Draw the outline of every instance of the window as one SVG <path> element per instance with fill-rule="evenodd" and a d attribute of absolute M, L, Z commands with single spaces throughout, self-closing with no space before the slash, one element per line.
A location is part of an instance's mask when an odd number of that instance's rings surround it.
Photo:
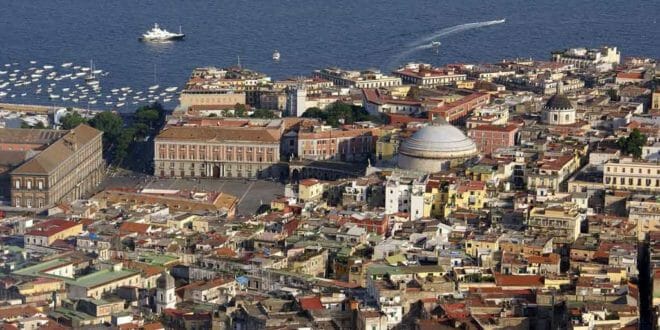
<path fill-rule="evenodd" d="M 27 189 L 31 189 L 32 187 L 32 182 L 33 181 L 30 180 L 26 181 L 26 185 Z"/>
<path fill-rule="evenodd" d="M 15 187 L 16 189 L 20 189 L 21 184 L 20 180 L 16 180 L 15 183 Z"/>
<path fill-rule="evenodd" d="M 43 181 L 38 181 L 37 186 L 38 184 L 38 189 L 41 190 L 43 189 Z"/>

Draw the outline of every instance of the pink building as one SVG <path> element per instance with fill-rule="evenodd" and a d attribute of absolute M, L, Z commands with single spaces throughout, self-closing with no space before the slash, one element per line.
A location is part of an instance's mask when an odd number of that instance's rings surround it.
<path fill-rule="evenodd" d="M 468 130 L 468 135 L 477 145 L 480 152 L 486 155 L 489 155 L 499 148 L 509 147 L 515 145 L 516 135 L 518 128 L 516 125 L 510 124 L 505 126 L 483 125 Z"/>

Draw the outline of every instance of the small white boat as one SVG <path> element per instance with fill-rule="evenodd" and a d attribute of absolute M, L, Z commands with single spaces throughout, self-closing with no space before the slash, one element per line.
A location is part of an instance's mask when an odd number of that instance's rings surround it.
<path fill-rule="evenodd" d="M 170 98 L 166 98 L 162 100 L 164 101 L 163 102 L 167 103 L 171 102 L 171 99 Z"/>
<path fill-rule="evenodd" d="M 23 97 L 27 95 L 27 93 L 21 93 L 22 98 Z"/>
<path fill-rule="evenodd" d="M 88 67 L 82 67 L 81 66 L 80 71 L 85 72 L 89 72 L 91 69 Z"/>
<path fill-rule="evenodd" d="M 159 88 L 159 85 L 153 85 L 148 88 L 151 92 L 152 91 L 155 90 Z"/>
<path fill-rule="evenodd" d="M 100 74 L 104 71 L 100 70 L 93 70 L 93 72 L 92 70 L 93 74 Z"/>
<path fill-rule="evenodd" d="M 275 50 L 272 56 L 272 59 L 275 61 L 279 61 L 281 56 L 279 52 L 277 51 L 279 50 Z"/>
<path fill-rule="evenodd" d="M 177 87 L 169 87 L 164 90 L 167 92 L 175 92 L 177 89 Z"/>
<path fill-rule="evenodd" d="M 0 75 L 4 75 L 7 74 L 7 71 L 0 71 Z"/>
<path fill-rule="evenodd" d="M 61 66 L 61 67 L 66 68 L 70 67 L 74 64 L 70 62 L 66 62 L 68 63 L 63 63 Z"/>
<path fill-rule="evenodd" d="M 91 104 L 95 104 L 98 102 L 95 100 L 91 100 L 87 103 Z"/>
<path fill-rule="evenodd" d="M 69 88 L 62 88 L 63 93 L 64 92 L 67 92 L 71 89 Z"/>
<path fill-rule="evenodd" d="M 117 103 L 116 106 L 118 107 L 122 107 L 126 104 L 124 103 Z"/>
<path fill-rule="evenodd" d="M 179 26 L 179 33 L 173 33 L 159 27 L 160 26 L 156 23 L 152 29 L 143 34 L 139 40 L 144 41 L 149 41 L 160 42 L 174 40 L 181 40 L 186 36 L 182 32 Z"/>
<path fill-rule="evenodd" d="M 28 62 L 31 64 L 35 64 L 38 62 L 36 61 L 32 60 Z"/>
<path fill-rule="evenodd" d="M 62 97 L 63 102 L 64 101 L 67 101 L 71 99 L 68 97 Z"/>
<path fill-rule="evenodd" d="M 78 70 L 82 67 L 80 66 L 74 66 L 73 69 Z"/>
<path fill-rule="evenodd" d="M 44 70 L 50 70 L 54 68 L 54 66 L 52 65 L 45 65 L 43 66 Z"/>
<path fill-rule="evenodd" d="M 118 89 L 111 89 L 111 91 L 114 95 L 115 94 L 120 90 Z"/>
<path fill-rule="evenodd" d="M 86 73 L 84 72 L 79 72 L 74 75 L 77 77 L 82 77 L 86 75 Z"/>
<path fill-rule="evenodd" d="M 51 99 L 59 99 L 60 97 L 60 95 L 54 94 L 50 94 L 49 97 Z"/>

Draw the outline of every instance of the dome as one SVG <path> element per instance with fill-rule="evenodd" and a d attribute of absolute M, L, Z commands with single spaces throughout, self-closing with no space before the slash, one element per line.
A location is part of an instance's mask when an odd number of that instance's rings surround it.
<path fill-rule="evenodd" d="M 399 167 L 403 169 L 432 173 L 448 169 L 452 167 L 458 166 L 474 156 L 478 153 L 476 144 L 459 129 L 445 122 L 424 127 L 419 130 L 410 137 L 402 142 L 398 151 L 397 162 Z"/>
<path fill-rule="evenodd" d="M 411 156 L 426 158 L 451 158 L 471 156 L 477 153 L 477 148 L 475 143 L 470 139 L 459 129 L 447 123 L 443 123 L 424 127 L 420 129 L 409 138 L 404 141 L 399 149 L 399 153 L 405 154 Z"/>
<path fill-rule="evenodd" d="M 160 276 L 157 280 L 156 284 L 157 288 L 162 289 L 168 289 L 175 288 L 175 280 L 171 275 L 164 271 L 163 271 Z"/>
<path fill-rule="evenodd" d="M 565 95 L 561 94 L 555 94 L 548 100 L 545 106 L 545 109 L 554 109 L 558 110 L 565 109 L 570 109 L 574 108 L 570 101 Z"/>

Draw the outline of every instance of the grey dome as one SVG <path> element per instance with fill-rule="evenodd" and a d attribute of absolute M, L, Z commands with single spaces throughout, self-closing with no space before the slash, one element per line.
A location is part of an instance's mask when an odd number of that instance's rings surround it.
<path fill-rule="evenodd" d="M 565 95 L 561 94 L 555 94 L 548 100 L 544 108 L 550 110 L 555 110 L 572 109 L 573 107 L 572 103 L 570 101 Z"/>
<path fill-rule="evenodd" d="M 399 153 L 414 157 L 446 159 L 471 156 L 477 153 L 477 145 L 459 129 L 447 123 L 443 123 L 423 127 L 402 143 L 399 149 Z"/>
<path fill-rule="evenodd" d="M 160 276 L 157 280 L 156 284 L 157 288 L 162 289 L 168 289 L 175 288 L 175 279 L 168 273 L 164 271 L 163 271 Z"/>

